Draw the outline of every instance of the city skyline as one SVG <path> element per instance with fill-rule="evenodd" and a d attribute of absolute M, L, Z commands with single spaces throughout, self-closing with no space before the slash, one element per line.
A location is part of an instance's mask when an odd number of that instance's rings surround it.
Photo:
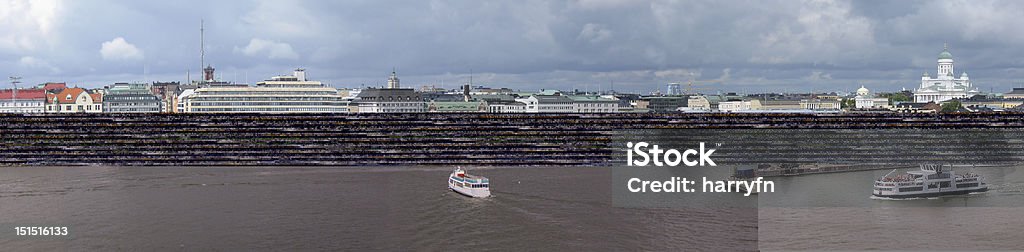
<path fill-rule="evenodd" d="M 703 84 L 704 92 L 851 92 L 862 85 L 878 91 L 910 90 L 918 84 L 921 73 L 933 69 L 936 56 L 946 42 L 957 59 L 958 72 L 968 71 L 982 91 L 1007 92 L 1024 74 L 1024 61 L 1011 56 L 1024 52 L 1015 47 L 1024 37 L 1012 32 L 1023 3 L 996 1 L 936 1 L 932 2 L 836 1 L 719 3 L 707 1 L 629 1 L 607 0 L 484 2 L 396 1 L 343 3 L 312 1 L 253 1 L 224 3 L 180 2 L 6 1 L 7 11 L 0 11 L 0 31 L 8 35 L 0 37 L 0 66 L 10 75 L 24 77 L 22 86 L 54 81 L 95 88 L 118 82 L 155 81 L 186 81 L 186 70 L 194 81 L 199 79 L 199 21 L 206 20 L 206 62 L 217 68 L 220 79 L 250 84 L 301 67 L 313 70 L 310 77 L 337 87 L 384 86 L 392 68 L 396 66 L 406 88 L 432 84 L 452 88 L 467 81 L 472 70 L 475 84 L 524 90 L 552 89 L 607 90 L 641 93 L 664 89 L 666 83 L 688 81 L 691 72 L 696 80 L 723 80 L 719 83 Z"/>

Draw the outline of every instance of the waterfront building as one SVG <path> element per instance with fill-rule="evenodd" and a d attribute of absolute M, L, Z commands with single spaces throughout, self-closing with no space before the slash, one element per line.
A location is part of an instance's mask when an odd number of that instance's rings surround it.
<path fill-rule="evenodd" d="M 617 100 L 603 97 L 590 95 L 591 96 L 566 96 L 573 101 L 574 109 L 576 113 L 619 113 L 619 103 Z"/>
<path fill-rule="evenodd" d="M 786 99 L 766 99 L 768 100 L 757 99 L 760 106 L 759 107 L 760 110 L 783 111 L 789 111 L 802 110 L 803 108 L 801 105 L 802 100 Z"/>
<path fill-rule="evenodd" d="M 839 99 L 824 99 L 816 98 L 814 99 L 805 99 L 800 101 L 800 109 L 806 110 L 819 111 L 839 111 L 841 108 L 841 103 Z"/>
<path fill-rule="evenodd" d="M 423 99 L 421 94 L 412 89 L 392 88 L 367 88 L 360 91 L 357 98 L 354 102 L 357 104 L 359 113 L 421 113 L 426 111 L 426 104 Z"/>
<path fill-rule="evenodd" d="M 1024 88 L 1012 88 L 1011 92 L 1003 94 L 1003 98 L 1010 99 L 1024 99 Z"/>
<path fill-rule="evenodd" d="M 67 87 L 65 83 L 47 83 L 41 84 L 36 87 L 27 89 L 16 89 L 0 90 L 0 113 L 45 113 L 45 104 L 47 100 L 47 92 L 59 92 Z"/>
<path fill-rule="evenodd" d="M 526 113 L 527 111 L 526 109 L 527 105 L 522 102 L 498 100 L 500 101 L 491 101 L 487 102 L 488 108 L 488 113 Z"/>
<path fill-rule="evenodd" d="M 964 99 L 955 99 L 960 102 L 961 106 L 967 108 L 981 108 L 981 107 L 993 109 L 1002 110 L 1016 107 L 1024 104 L 1024 99 L 1018 98 L 994 98 L 986 97 L 979 95 Z"/>
<path fill-rule="evenodd" d="M 163 102 L 161 98 L 153 94 L 151 88 L 151 84 L 139 83 L 116 83 L 111 87 L 107 88 L 102 102 L 103 106 L 103 112 L 112 113 L 159 113 L 163 107 Z"/>
<path fill-rule="evenodd" d="M 678 111 L 681 108 L 687 107 L 689 97 L 681 96 L 653 96 L 649 97 L 643 97 L 638 100 L 643 102 L 638 103 L 638 107 L 646 108 L 649 112 L 665 113 Z"/>
<path fill-rule="evenodd" d="M 954 62 L 953 57 L 947 47 L 939 54 L 938 59 L 937 75 L 933 78 L 926 72 L 921 76 L 921 86 L 914 91 L 914 100 L 918 103 L 936 102 L 937 103 L 953 99 L 970 97 L 980 93 L 972 84 L 966 72 L 961 73 L 960 77 L 955 77 L 953 68 Z"/>
<path fill-rule="evenodd" d="M 242 84 L 226 85 L 207 85 L 199 87 L 191 92 L 183 91 L 179 98 L 179 108 L 182 112 L 201 113 L 343 113 L 348 112 L 347 102 L 343 101 L 337 89 L 328 86 L 319 81 L 308 80 L 304 69 L 296 69 L 291 76 L 284 75 L 272 77 L 271 79 L 259 82 L 254 87 Z M 212 75 L 205 78 L 212 79 Z"/>
<path fill-rule="evenodd" d="M 688 111 L 705 112 L 709 112 L 713 110 L 711 102 L 707 96 L 701 95 L 697 95 L 695 96 L 691 96 L 687 98 L 687 105 L 685 110 Z"/>
<path fill-rule="evenodd" d="M 48 93 L 46 98 L 45 113 L 98 113 L 103 112 L 103 99 L 102 94 L 96 93 L 92 93 L 82 88 L 66 88 L 57 93 Z"/>
<path fill-rule="evenodd" d="M 750 99 L 746 100 L 725 101 L 719 102 L 718 111 L 725 112 L 741 112 L 761 109 L 761 101 L 756 99 Z"/>
<path fill-rule="evenodd" d="M 21 89 L 16 91 L 10 90 L 4 90 L 0 91 L 0 113 L 44 113 L 44 105 L 46 98 L 46 94 L 45 90 L 37 89 Z"/>
<path fill-rule="evenodd" d="M 531 113 L 575 113 L 575 108 L 573 104 L 573 100 L 567 97 L 560 95 L 532 95 L 528 97 L 516 99 L 516 101 L 526 104 L 526 112 Z"/>
<path fill-rule="evenodd" d="M 870 90 L 863 86 L 857 90 L 857 94 L 854 98 L 855 102 L 855 108 L 860 109 L 886 109 L 890 108 L 890 106 L 887 98 L 875 97 L 871 94 Z"/>

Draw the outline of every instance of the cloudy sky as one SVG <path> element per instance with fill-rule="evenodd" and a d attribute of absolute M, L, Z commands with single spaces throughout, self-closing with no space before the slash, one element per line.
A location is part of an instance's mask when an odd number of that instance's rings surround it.
<path fill-rule="evenodd" d="M 301 67 L 306 68 L 309 76 L 337 87 L 382 86 L 392 67 L 397 67 L 403 86 L 435 85 L 450 88 L 467 81 L 472 69 L 475 84 L 527 90 L 546 88 L 592 90 L 607 89 L 614 83 L 615 90 L 646 93 L 672 82 L 684 82 L 692 78 L 709 82 L 698 85 L 707 93 L 720 90 L 745 92 L 852 91 L 862 84 L 879 91 L 915 87 L 924 71 L 935 73 L 935 60 L 945 41 L 955 57 L 957 74 L 965 70 L 982 90 L 1000 92 L 1024 84 L 1024 1 L 717 1 L 570 0 L 462 1 L 423 0 L 403 1 L 369 0 L 323 1 L 206 1 L 0 0 L 0 67 L 5 75 L 23 76 L 26 83 L 65 81 L 77 86 L 94 87 L 125 81 L 185 81 L 189 70 L 198 79 L 200 19 L 206 20 L 206 61 L 218 69 L 218 79 L 251 83 Z"/>

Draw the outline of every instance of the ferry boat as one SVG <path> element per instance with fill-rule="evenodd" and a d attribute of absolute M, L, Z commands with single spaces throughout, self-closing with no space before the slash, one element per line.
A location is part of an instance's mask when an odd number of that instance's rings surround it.
<path fill-rule="evenodd" d="M 956 195 L 988 191 L 988 185 L 982 176 L 969 172 L 958 174 L 952 170 L 952 166 L 934 165 L 922 165 L 919 170 L 909 171 L 905 174 L 893 175 L 896 171 L 895 169 L 874 182 L 873 195 L 877 197 L 898 199 L 907 198 L 924 198 L 951 195 Z"/>
<path fill-rule="evenodd" d="M 451 190 L 466 196 L 477 198 L 484 198 L 490 196 L 489 184 L 489 180 L 485 177 L 466 174 L 465 169 L 457 168 L 449 175 L 448 186 Z"/>

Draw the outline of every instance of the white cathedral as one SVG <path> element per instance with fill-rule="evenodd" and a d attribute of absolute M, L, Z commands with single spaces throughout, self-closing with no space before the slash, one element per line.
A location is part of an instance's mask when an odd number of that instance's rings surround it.
<path fill-rule="evenodd" d="M 938 56 L 938 62 L 937 75 L 934 79 L 926 72 L 922 75 L 920 87 L 914 91 L 914 101 L 920 103 L 935 102 L 937 103 L 958 98 L 967 98 L 981 93 L 973 87 L 966 72 L 962 73 L 959 78 L 955 77 L 953 67 L 954 59 L 946 46 Z"/>

